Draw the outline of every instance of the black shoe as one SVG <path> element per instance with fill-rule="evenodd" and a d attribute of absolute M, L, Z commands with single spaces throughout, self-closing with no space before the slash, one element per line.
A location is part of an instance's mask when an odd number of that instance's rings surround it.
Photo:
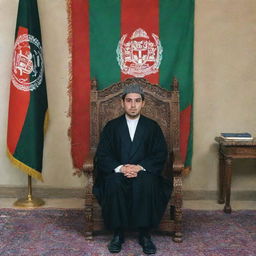
<path fill-rule="evenodd" d="M 139 243 L 142 247 L 143 248 L 143 252 L 146 254 L 155 254 L 156 252 L 156 247 L 152 241 L 150 236 L 140 236 L 139 239 Z"/>
<path fill-rule="evenodd" d="M 123 236 L 119 235 L 114 235 L 111 241 L 108 245 L 108 248 L 109 252 L 113 253 L 117 253 L 121 251 L 122 247 L 123 242 L 124 244 L 124 240 Z"/>

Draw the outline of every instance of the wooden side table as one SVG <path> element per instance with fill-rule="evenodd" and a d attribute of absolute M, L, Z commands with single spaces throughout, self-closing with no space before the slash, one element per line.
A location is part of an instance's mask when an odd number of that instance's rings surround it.
<path fill-rule="evenodd" d="M 232 159 L 239 159 L 252 158 L 256 159 L 256 139 L 249 141 L 228 140 L 224 140 L 224 139 L 220 137 L 215 137 L 215 141 L 219 143 L 219 198 L 218 202 L 221 204 L 225 203 L 224 210 L 225 213 L 231 213 L 230 199 L 231 191 L 232 164 Z"/>

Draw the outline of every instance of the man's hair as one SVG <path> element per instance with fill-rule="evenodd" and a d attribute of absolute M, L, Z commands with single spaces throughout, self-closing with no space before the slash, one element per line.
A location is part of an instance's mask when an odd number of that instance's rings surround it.
<path fill-rule="evenodd" d="M 124 89 L 122 96 L 122 98 L 123 102 L 127 94 L 132 93 L 136 93 L 141 95 L 142 100 L 143 102 L 145 98 L 143 90 L 139 84 L 131 84 L 127 86 Z"/>

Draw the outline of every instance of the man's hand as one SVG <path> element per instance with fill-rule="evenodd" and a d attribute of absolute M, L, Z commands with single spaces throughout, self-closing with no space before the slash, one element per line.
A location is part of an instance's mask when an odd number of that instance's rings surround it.
<path fill-rule="evenodd" d="M 125 164 L 127 165 L 123 165 L 120 170 L 121 170 L 121 171 L 124 175 L 125 176 L 128 178 L 132 178 L 137 177 L 138 172 L 143 169 L 140 165 L 139 165 Z"/>

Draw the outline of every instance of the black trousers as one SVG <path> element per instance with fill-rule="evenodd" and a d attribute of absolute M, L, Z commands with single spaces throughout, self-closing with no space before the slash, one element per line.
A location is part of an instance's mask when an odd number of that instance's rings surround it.
<path fill-rule="evenodd" d="M 172 187 L 170 183 L 164 182 L 163 178 L 158 176 L 153 175 L 149 172 L 141 170 L 136 178 L 127 178 L 121 173 L 115 173 L 108 175 L 105 179 L 101 203 L 103 219 L 106 227 L 112 230 L 119 228 L 150 228 L 157 227 L 162 217 L 169 199 Z"/>

